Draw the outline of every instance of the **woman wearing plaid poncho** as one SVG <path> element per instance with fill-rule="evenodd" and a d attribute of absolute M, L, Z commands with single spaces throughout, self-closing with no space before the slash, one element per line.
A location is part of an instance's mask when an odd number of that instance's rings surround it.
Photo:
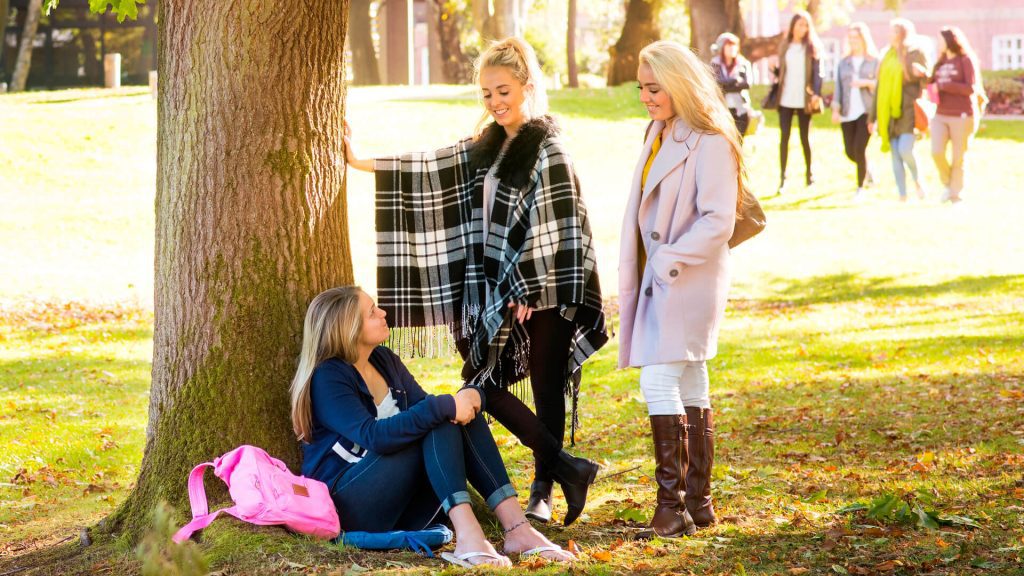
<path fill-rule="evenodd" d="M 476 63 L 485 111 L 481 124 L 493 119 L 478 135 L 437 151 L 360 160 L 345 137 L 348 165 L 375 173 L 377 196 L 378 298 L 397 330 L 399 351 L 426 353 L 442 334 L 451 334 L 464 361 L 463 377 L 468 385 L 480 389 L 483 407 L 535 453 L 535 474 L 526 516 L 541 522 L 550 521 L 552 482 L 559 482 L 567 502 L 566 526 L 580 515 L 599 467 L 594 462 L 568 454 L 562 449 L 565 429 L 565 395 L 571 395 L 574 433 L 581 364 L 607 341 L 598 276 L 588 218 L 570 159 L 558 137 L 558 126 L 545 114 L 546 98 L 533 48 L 520 39 L 510 38 L 492 45 Z M 509 388 L 528 379 L 534 396 L 536 415 Z"/>

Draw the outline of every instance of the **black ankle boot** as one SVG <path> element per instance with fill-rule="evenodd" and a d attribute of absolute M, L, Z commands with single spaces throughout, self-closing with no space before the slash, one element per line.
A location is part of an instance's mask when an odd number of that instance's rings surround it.
<path fill-rule="evenodd" d="M 525 510 L 526 517 L 541 523 L 548 523 L 551 518 L 551 494 L 553 483 L 549 481 L 536 480 L 532 483 L 529 500 Z"/>
<path fill-rule="evenodd" d="M 579 517 L 585 507 L 587 494 L 590 485 L 595 481 L 599 466 L 595 463 L 587 459 L 573 456 L 563 450 L 559 453 L 552 469 L 552 477 L 560 485 L 567 504 L 567 510 L 564 520 L 565 527 L 571 524 Z"/>

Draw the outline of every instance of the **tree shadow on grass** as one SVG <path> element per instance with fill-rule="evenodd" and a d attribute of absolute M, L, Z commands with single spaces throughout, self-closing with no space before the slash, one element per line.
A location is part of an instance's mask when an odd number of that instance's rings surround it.
<path fill-rule="evenodd" d="M 776 297 L 763 299 L 735 299 L 730 301 L 730 305 L 742 310 L 754 311 L 784 307 L 799 307 L 817 304 L 900 298 L 925 298 L 950 294 L 977 296 L 993 293 L 1009 293 L 1015 291 L 1024 295 L 1024 275 L 966 276 L 932 284 L 909 285 L 901 284 L 898 278 L 890 276 L 867 276 L 856 273 L 838 273 L 802 279 L 776 277 L 767 282 L 777 288 L 773 291 Z"/>
<path fill-rule="evenodd" d="M 29 101 L 28 104 L 35 105 L 43 105 L 64 104 L 76 102 L 99 100 L 108 100 L 132 98 L 136 98 L 149 93 L 147 88 L 143 87 L 136 87 L 138 90 L 124 89 L 117 91 L 84 91 L 74 96 L 61 98 L 53 97 L 41 97 L 40 99 Z"/>

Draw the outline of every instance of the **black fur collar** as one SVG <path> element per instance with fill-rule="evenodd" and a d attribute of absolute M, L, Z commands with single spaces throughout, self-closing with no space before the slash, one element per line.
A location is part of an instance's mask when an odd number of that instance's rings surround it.
<path fill-rule="evenodd" d="M 527 184 L 532 170 L 537 160 L 541 146 L 545 140 L 558 134 L 560 129 L 552 116 L 544 115 L 531 120 L 522 126 L 510 144 L 497 169 L 496 175 L 499 180 L 518 189 Z M 503 127 L 493 122 L 487 126 L 476 140 L 470 152 L 471 164 L 475 170 L 488 169 L 497 157 L 507 136 Z"/>

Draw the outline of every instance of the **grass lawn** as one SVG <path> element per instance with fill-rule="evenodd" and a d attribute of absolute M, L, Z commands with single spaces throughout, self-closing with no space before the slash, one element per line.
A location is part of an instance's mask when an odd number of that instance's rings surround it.
<path fill-rule="evenodd" d="M 777 124 L 771 113 L 766 127 L 746 144 L 753 185 L 770 217 L 767 232 L 734 251 L 734 288 L 717 358 L 710 363 L 717 429 L 714 493 L 722 524 L 686 540 L 637 543 L 628 538 L 653 509 L 653 466 L 646 413 L 633 371 L 614 370 L 617 342 L 613 340 L 586 368 L 576 451 L 602 462 L 605 475 L 622 473 L 595 485 L 585 516 L 571 528 L 543 528 L 554 541 L 581 547 L 580 571 L 595 574 L 657 573 L 767 574 L 1024 574 L 1024 234 L 1018 224 L 1024 209 L 1024 123 L 989 120 L 971 146 L 966 201 L 956 208 L 937 204 L 938 185 L 926 142 L 917 144 L 917 158 L 931 199 L 898 204 L 888 160 L 872 141 L 870 158 L 878 184 L 861 203 L 852 201 L 854 166 L 843 156 L 840 131 L 818 116 L 811 134 L 817 185 L 773 196 L 778 179 Z M 0 574 L 131 573 L 139 568 L 127 546 L 78 552 L 78 545 L 39 549 L 78 538 L 79 531 L 113 510 L 134 480 L 144 444 L 152 339 L 152 283 L 155 107 L 144 88 L 113 92 L 89 90 L 0 96 L 0 255 L 0 550 Z M 616 89 L 552 94 L 552 106 L 562 121 L 593 220 L 604 287 L 614 296 L 621 212 L 645 124 L 631 86 Z M 207 531 L 201 549 L 219 574 L 358 574 L 369 570 L 419 574 L 440 571 L 441 563 L 406 553 L 369 554 L 219 520 Z M 353 89 L 347 103 L 358 146 L 368 155 L 441 146 L 467 134 L 480 114 L 471 90 L 460 87 Z M 349 173 L 350 226 L 355 246 L 373 245 L 371 178 L 355 171 Z M 450 391 L 457 381 L 458 364 L 449 358 L 409 362 L 427 389 Z M 494 429 L 523 502 L 533 458 L 497 425 Z M 370 289 L 375 285 L 373 252 L 354 253 L 357 280 Z M 794 135 L 790 157 L 791 180 L 802 181 L 803 161 Z M 562 569 L 526 564 L 517 566 L 549 574 Z"/>

